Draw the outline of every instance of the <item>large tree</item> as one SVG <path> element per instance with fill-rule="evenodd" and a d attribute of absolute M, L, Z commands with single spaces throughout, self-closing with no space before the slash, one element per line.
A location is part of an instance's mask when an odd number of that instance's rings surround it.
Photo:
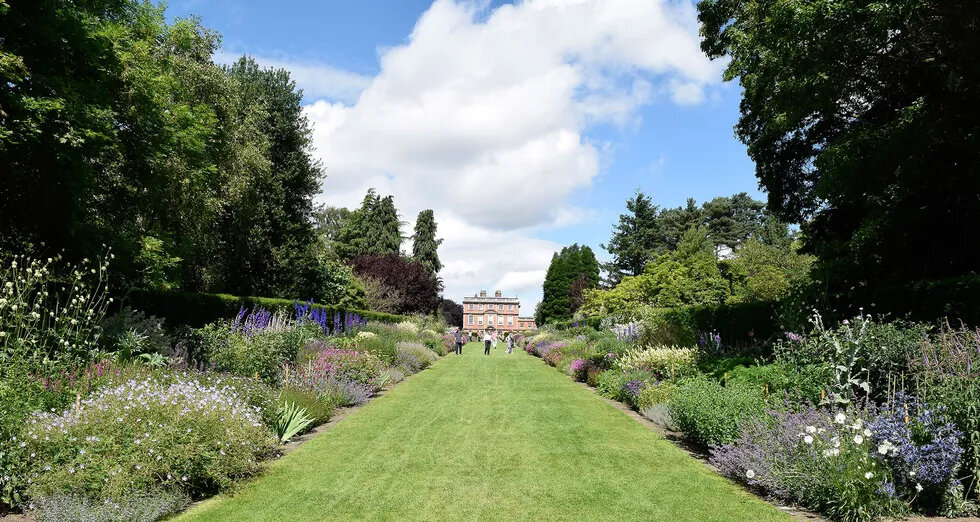
<path fill-rule="evenodd" d="M 764 204 L 751 198 L 747 193 L 743 192 L 729 197 L 717 197 L 704 203 L 702 207 L 702 213 L 704 224 L 707 228 L 711 239 L 715 246 L 725 246 L 734 249 L 761 230 L 764 218 Z"/>
<path fill-rule="evenodd" d="M 336 240 L 336 249 L 341 258 L 348 259 L 361 255 L 380 255 L 399 254 L 402 237 L 400 233 L 401 226 L 392 196 L 380 197 L 373 188 L 368 190 L 360 207 L 347 218 Z"/>
<path fill-rule="evenodd" d="M 664 232 L 658 218 L 658 208 L 649 196 L 638 190 L 634 196 L 626 201 L 627 213 L 619 215 L 619 222 L 614 226 L 612 236 L 607 244 L 602 245 L 614 258 L 604 265 L 611 283 L 616 283 L 625 275 L 636 275 L 641 273 L 647 261 L 654 255 L 664 250 Z"/>
<path fill-rule="evenodd" d="M 373 297 L 388 300 L 387 311 L 404 314 L 431 314 L 437 311 L 441 305 L 440 293 L 442 289 L 442 284 L 435 275 L 421 265 L 406 257 L 395 254 L 361 255 L 354 258 L 351 263 L 357 276 L 365 280 L 365 286 L 376 286 L 367 290 L 370 303 L 373 292 L 381 292 Z M 393 300 L 389 297 L 394 295 L 398 298 Z"/>
<path fill-rule="evenodd" d="M 817 273 L 830 291 L 855 300 L 868 299 L 880 289 L 912 281 L 953 277 L 980 270 L 980 256 L 967 246 L 980 217 L 980 72 L 975 59 L 980 53 L 980 3 L 970 0 L 872 2 L 849 0 L 702 0 L 698 6 L 704 50 L 712 57 L 729 59 L 725 79 L 739 79 L 744 92 L 736 131 L 755 163 L 757 176 L 769 195 L 769 209 L 785 221 L 803 223 L 804 248 L 818 256 Z"/>
<path fill-rule="evenodd" d="M 438 248 L 444 240 L 436 238 L 437 229 L 437 225 L 434 218 L 434 214 L 431 208 L 420 212 L 417 218 L 414 231 L 413 240 L 413 251 L 412 256 L 414 260 L 422 265 L 435 274 L 441 270 L 442 265 L 438 256 Z"/>
<path fill-rule="evenodd" d="M 584 292 L 597 286 L 599 282 L 599 265 L 591 248 L 575 244 L 564 248 L 553 256 L 543 284 L 543 298 L 536 312 L 538 324 L 543 324 L 550 321 L 569 319 L 583 303 Z"/>

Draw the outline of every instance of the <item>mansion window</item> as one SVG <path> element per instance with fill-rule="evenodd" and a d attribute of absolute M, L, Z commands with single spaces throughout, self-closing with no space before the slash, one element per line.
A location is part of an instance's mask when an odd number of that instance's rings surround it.
<path fill-rule="evenodd" d="M 478 325 L 483 325 L 483 318 L 484 317 L 480 316 L 478 318 Z"/>
<path fill-rule="evenodd" d="M 474 323 L 474 317 L 473 315 L 469 315 L 468 318 L 468 323 L 469 325 L 473 325 Z"/>
<path fill-rule="evenodd" d="M 508 317 L 507 319 L 507 323 L 509 326 L 513 326 L 513 317 Z"/>

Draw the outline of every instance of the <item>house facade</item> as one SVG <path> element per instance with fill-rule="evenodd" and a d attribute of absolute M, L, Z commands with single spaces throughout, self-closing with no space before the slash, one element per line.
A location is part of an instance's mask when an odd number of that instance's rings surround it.
<path fill-rule="evenodd" d="M 477 294 L 463 298 L 463 332 L 470 332 L 483 331 L 490 326 L 501 332 L 522 331 L 536 328 L 533 317 L 520 317 L 520 306 L 519 299 L 515 297 L 504 297 L 500 290 L 495 291 L 493 296 L 488 296 L 486 289 Z"/>

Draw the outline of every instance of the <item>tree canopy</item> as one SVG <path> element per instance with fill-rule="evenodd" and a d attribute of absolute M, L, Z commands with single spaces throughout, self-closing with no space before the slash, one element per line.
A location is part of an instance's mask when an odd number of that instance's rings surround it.
<path fill-rule="evenodd" d="M 418 215 L 415 226 L 413 238 L 413 251 L 412 256 L 415 261 L 419 263 L 434 274 L 438 273 L 442 267 L 438 254 L 438 248 L 444 240 L 436 238 L 437 226 L 432 209 L 421 211 Z"/>
<path fill-rule="evenodd" d="M 972 0 L 877 2 L 846 0 L 702 0 L 698 6 L 703 48 L 711 57 L 729 59 L 725 80 L 738 79 L 744 91 L 736 134 L 747 146 L 761 184 L 768 193 L 768 209 L 785 221 L 802 223 L 804 249 L 817 255 L 817 275 L 831 292 L 851 301 L 871 300 L 879 290 L 913 281 L 955 277 L 980 270 L 980 257 L 962 244 L 980 218 L 980 70 L 975 63 L 980 50 L 980 3 Z"/>
<path fill-rule="evenodd" d="M 540 325 L 550 321 L 569 319 L 583 303 L 585 291 L 598 286 L 600 268 L 591 247 L 574 244 L 554 254 L 543 284 L 543 297 L 536 311 L 536 320 Z"/>

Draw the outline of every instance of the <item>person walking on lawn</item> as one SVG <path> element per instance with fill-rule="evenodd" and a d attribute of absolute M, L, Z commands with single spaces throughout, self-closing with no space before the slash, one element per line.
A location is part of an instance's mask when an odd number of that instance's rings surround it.
<path fill-rule="evenodd" d="M 462 349 L 464 342 L 464 336 L 461 328 L 457 328 L 455 334 L 456 349 L 455 353 L 458 355 L 462 355 Z"/>
<path fill-rule="evenodd" d="M 513 352 L 514 345 L 515 341 L 514 336 L 510 333 L 508 333 L 505 338 L 505 340 L 507 347 L 507 354 L 512 354 Z"/>
<path fill-rule="evenodd" d="M 489 329 L 485 331 L 483 338 L 485 345 L 485 355 L 490 355 L 491 345 L 493 341 L 493 337 Z"/>
<path fill-rule="evenodd" d="M 493 346 L 491 346 L 495 349 L 498 345 L 498 333 L 496 329 L 495 328 L 492 332 L 492 338 Z"/>

